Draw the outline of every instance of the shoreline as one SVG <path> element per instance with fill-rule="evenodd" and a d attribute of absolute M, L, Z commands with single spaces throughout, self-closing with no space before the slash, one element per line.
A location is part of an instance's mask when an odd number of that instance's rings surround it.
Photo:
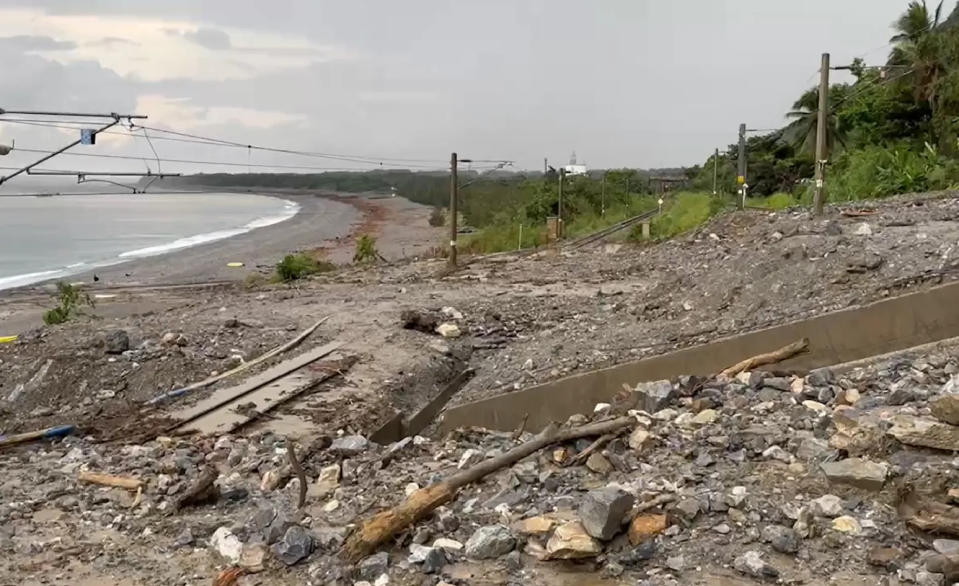
<path fill-rule="evenodd" d="M 56 276 L 31 283 L 0 290 L 0 299 L 48 290 L 50 284 L 60 280 L 94 285 L 94 275 L 99 278 L 95 286 L 107 288 L 129 285 L 175 285 L 194 284 L 215 281 L 240 281 L 248 274 L 268 264 L 272 270 L 278 256 L 301 250 L 312 249 L 327 241 L 347 236 L 352 225 L 361 219 L 359 210 L 334 196 L 312 193 L 285 193 L 263 192 L 256 195 L 294 203 L 299 206 L 298 211 L 287 219 L 225 237 L 146 256 L 133 256 L 102 265 L 89 267 L 79 272 Z M 228 267 L 229 262 L 243 262 L 243 267 Z"/>

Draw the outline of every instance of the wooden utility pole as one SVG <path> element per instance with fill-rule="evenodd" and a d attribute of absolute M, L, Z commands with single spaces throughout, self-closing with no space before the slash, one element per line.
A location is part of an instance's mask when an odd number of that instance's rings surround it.
<path fill-rule="evenodd" d="M 561 168 L 559 171 L 558 186 L 558 218 L 557 237 L 562 239 L 563 229 L 563 191 L 565 174 L 566 174 L 565 168 Z"/>
<path fill-rule="evenodd" d="M 450 162 L 450 246 L 449 263 L 451 267 L 457 266 L 457 218 L 458 188 L 457 165 L 458 167 L 457 153 L 452 152 Z"/>
<path fill-rule="evenodd" d="M 606 182 L 607 174 L 605 170 L 602 178 L 601 197 L 601 215 L 605 217 L 605 212 Z"/>
<path fill-rule="evenodd" d="M 713 187 L 712 192 L 714 196 L 717 194 L 718 169 L 719 151 L 717 147 L 714 154 L 714 164 L 713 183 Z"/>
<path fill-rule="evenodd" d="M 823 53 L 821 58 L 820 81 L 817 121 L 814 202 L 814 215 L 822 215 L 824 202 L 824 172 L 827 156 L 827 130 L 828 108 L 829 74 L 830 53 Z"/>
<path fill-rule="evenodd" d="M 745 208 L 746 188 L 747 190 L 746 177 L 746 123 L 741 123 L 739 129 L 738 160 L 737 185 L 741 194 L 742 207 Z"/>

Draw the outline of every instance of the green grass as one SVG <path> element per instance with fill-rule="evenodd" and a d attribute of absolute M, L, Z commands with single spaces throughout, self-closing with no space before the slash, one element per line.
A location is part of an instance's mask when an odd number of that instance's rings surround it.
<path fill-rule="evenodd" d="M 82 291 L 76 286 L 62 282 L 57 282 L 58 299 L 59 305 L 45 312 L 42 317 L 44 322 L 48 325 L 56 325 L 64 323 L 81 312 L 80 307 L 84 305 L 91 307 L 96 307 L 93 299 L 86 293 Z"/>
<path fill-rule="evenodd" d="M 313 256 L 303 253 L 298 253 L 285 256 L 283 260 L 276 266 L 276 280 L 283 282 L 290 282 L 301 279 L 313 274 L 335 270 L 335 265 L 326 261 L 317 260 Z"/>
<path fill-rule="evenodd" d="M 747 206 L 763 208 L 775 211 L 779 211 L 801 205 L 801 201 L 789 193 L 779 192 L 766 197 L 753 197 L 747 198 Z"/>
<path fill-rule="evenodd" d="M 662 214 L 654 217 L 650 223 L 650 237 L 657 240 L 668 239 L 698 227 L 725 208 L 726 199 L 707 193 L 680 193 L 666 198 Z M 641 226 L 637 225 L 632 229 L 631 238 L 635 240 L 642 240 Z"/>
<path fill-rule="evenodd" d="M 376 247 L 376 239 L 369 235 L 363 234 L 356 241 L 354 258 L 353 259 L 355 263 L 369 263 L 376 262 L 379 257 L 379 253 Z"/>

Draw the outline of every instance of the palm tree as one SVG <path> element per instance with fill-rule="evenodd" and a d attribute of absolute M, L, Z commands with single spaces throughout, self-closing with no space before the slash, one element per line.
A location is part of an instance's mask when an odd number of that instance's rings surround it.
<path fill-rule="evenodd" d="M 912 84 L 916 102 L 927 102 L 931 110 L 935 112 L 937 86 L 944 69 L 939 55 L 940 51 L 937 33 L 940 25 L 942 1 L 931 15 L 924 1 L 913 0 L 906 10 L 893 25 L 897 33 L 889 41 L 895 45 L 890 55 L 889 65 L 901 67 L 901 71 L 893 70 L 893 75 L 901 78 Z"/>
<path fill-rule="evenodd" d="M 785 117 L 794 120 L 783 129 L 783 138 L 795 146 L 797 151 L 814 155 L 815 150 L 818 116 L 819 89 L 815 87 L 808 90 L 793 104 L 792 109 Z M 826 119 L 828 152 L 833 152 L 837 144 L 845 145 L 845 135 L 843 130 L 840 126 L 835 112 L 837 103 L 841 102 L 847 93 L 845 84 L 830 87 L 827 121 Z"/>

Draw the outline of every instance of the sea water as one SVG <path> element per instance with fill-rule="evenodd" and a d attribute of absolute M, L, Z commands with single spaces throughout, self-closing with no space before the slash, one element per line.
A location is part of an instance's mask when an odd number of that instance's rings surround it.
<path fill-rule="evenodd" d="M 96 267 L 169 252 L 236 235 L 291 218 L 299 209 L 296 203 L 276 198 L 247 194 L 219 193 L 152 193 L 148 194 L 83 194 L 77 195 L 0 197 L 0 290 L 86 271 Z"/>

